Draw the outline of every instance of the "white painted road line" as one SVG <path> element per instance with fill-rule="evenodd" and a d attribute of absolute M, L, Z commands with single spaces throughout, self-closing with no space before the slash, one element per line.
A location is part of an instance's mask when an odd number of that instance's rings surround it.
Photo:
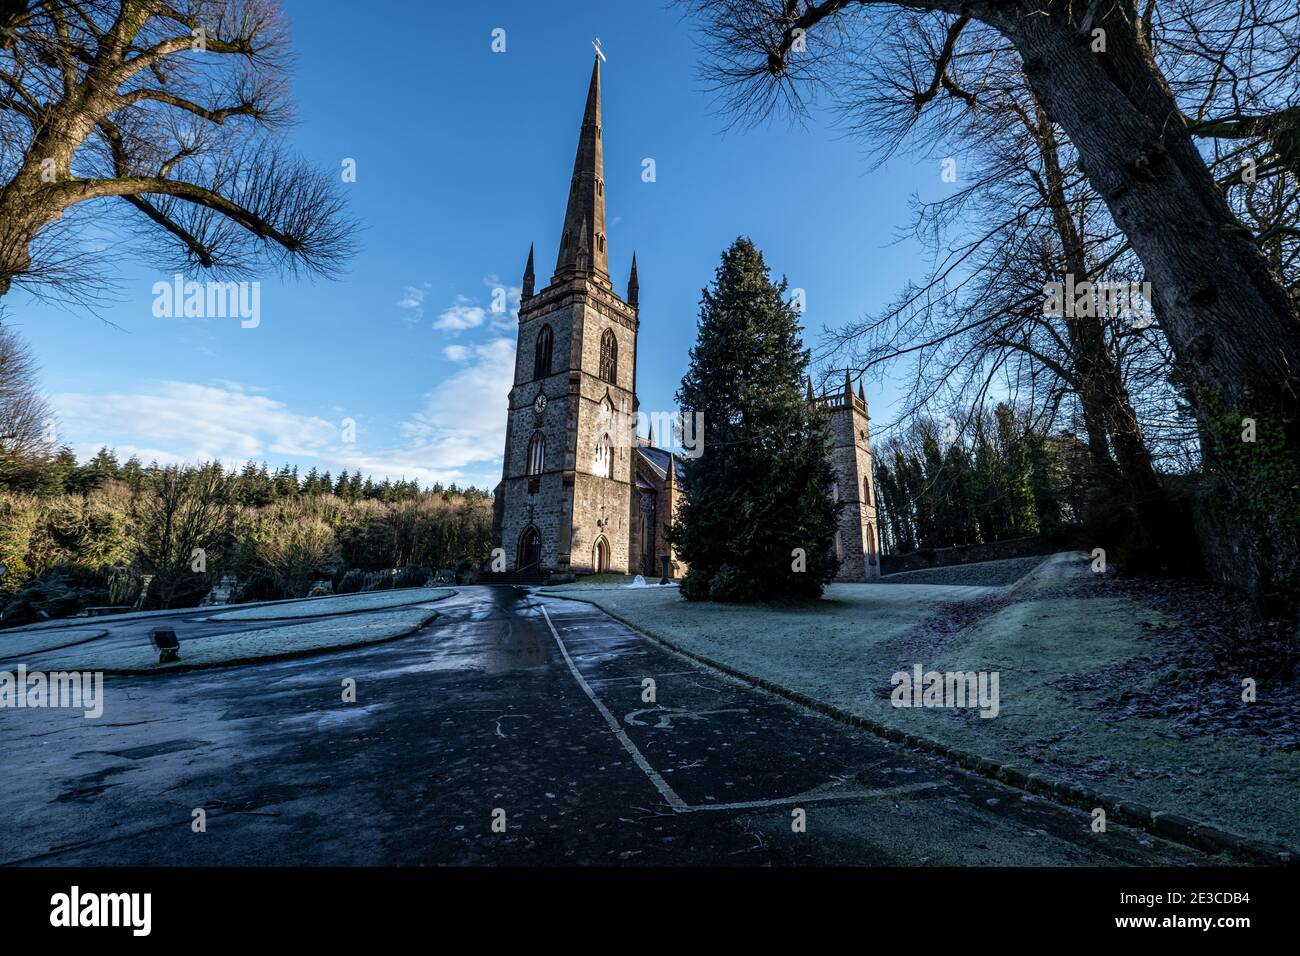
<path fill-rule="evenodd" d="M 653 769 L 640 751 L 623 730 L 617 719 L 597 696 L 575 665 L 549 616 L 545 606 L 541 606 L 542 613 L 566 663 L 577 682 L 604 718 L 620 742 L 632 757 L 634 761 L 665 799 L 673 810 L 677 812 L 687 811 L 689 807 L 675 792 L 657 771 Z"/>
<path fill-rule="evenodd" d="M 635 763 L 650 780 L 675 812 L 682 813 L 754 809 L 836 800 L 874 799 L 908 794 L 935 788 L 938 783 L 916 783 L 896 787 L 839 792 L 826 792 L 733 803 L 704 804 L 693 806 L 686 804 L 659 773 L 652 768 L 644 756 L 624 731 L 619 721 L 595 693 L 576 666 L 544 605 L 538 604 L 543 616 L 572 675 L 603 717 L 620 742 L 632 757 Z"/>
<path fill-rule="evenodd" d="M 768 799 L 733 803 L 705 804 L 687 807 L 685 812 L 718 811 L 753 809 L 759 809 L 787 805 L 801 805 L 809 803 L 840 800 L 875 799 L 908 794 L 936 788 L 939 784 L 930 782 L 911 784 L 890 788 L 850 791 L 839 793 L 831 793 L 807 794 L 783 798 Z"/>

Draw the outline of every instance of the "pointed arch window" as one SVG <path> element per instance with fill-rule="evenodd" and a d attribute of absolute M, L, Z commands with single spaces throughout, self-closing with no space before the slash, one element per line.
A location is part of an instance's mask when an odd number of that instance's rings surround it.
<path fill-rule="evenodd" d="M 600 378 L 611 384 L 617 384 L 616 378 L 617 374 L 618 350 L 617 343 L 612 329 L 606 329 L 601 338 L 600 361 Z"/>
<path fill-rule="evenodd" d="M 538 333 L 535 348 L 534 379 L 539 379 L 550 375 L 552 366 L 553 340 L 553 332 L 550 324 L 545 324 Z"/>
<path fill-rule="evenodd" d="M 602 436 L 597 445 L 595 460 L 595 474 L 600 477 L 612 479 L 613 457 L 612 443 L 608 432 Z"/>
<path fill-rule="evenodd" d="M 527 472 L 528 476 L 540 475 L 544 469 L 545 459 L 545 438 L 543 433 L 539 431 L 534 433 L 529 443 L 528 449 Z"/>

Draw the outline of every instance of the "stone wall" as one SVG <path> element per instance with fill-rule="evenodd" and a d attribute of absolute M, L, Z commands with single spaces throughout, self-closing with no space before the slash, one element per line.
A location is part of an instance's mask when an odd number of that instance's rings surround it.
<path fill-rule="evenodd" d="M 889 554 L 882 557 L 882 573 L 891 574 L 942 566 L 998 560 L 1039 555 L 1048 555 L 1073 546 L 1069 537 L 1026 536 L 1017 538 L 966 546 L 935 549 L 922 549 L 904 554 Z"/>

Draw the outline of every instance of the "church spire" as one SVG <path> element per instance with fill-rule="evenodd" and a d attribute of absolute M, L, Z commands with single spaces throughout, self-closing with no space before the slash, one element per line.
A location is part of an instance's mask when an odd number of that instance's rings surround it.
<path fill-rule="evenodd" d="M 852 381 L 850 371 L 846 368 L 845 377 L 844 394 L 845 398 L 851 400 L 853 397 Z"/>
<path fill-rule="evenodd" d="M 522 294 L 522 298 L 530 298 L 534 293 L 535 282 L 534 263 L 534 251 L 533 244 L 530 243 L 530 248 L 526 266 L 523 277 Z"/>
<path fill-rule="evenodd" d="M 636 255 L 634 250 L 632 260 L 630 276 L 628 281 L 627 290 L 626 302 L 630 305 L 634 307 L 638 306 L 639 294 L 639 285 L 637 272 Z"/>
<path fill-rule="evenodd" d="M 603 156 L 600 93 L 600 60 L 598 56 L 594 62 L 576 154 L 556 269 L 556 278 L 567 272 L 588 273 L 608 286 L 608 259 L 605 237 L 605 202 L 603 188 Z M 588 256 L 585 264 L 579 262 L 580 249 L 585 245 Z"/>
<path fill-rule="evenodd" d="M 580 272 L 588 272 L 590 268 L 590 248 L 588 240 L 587 220 L 584 216 L 578 233 L 579 237 L 577 252 L 574 260 L 575 268 Z"/>

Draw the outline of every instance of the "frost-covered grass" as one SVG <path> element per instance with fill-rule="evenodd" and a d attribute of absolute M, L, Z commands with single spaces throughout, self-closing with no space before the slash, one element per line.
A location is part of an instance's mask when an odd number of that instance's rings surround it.
<path fill-rule="evenodd" d="M 693 653 L 862 716 L 1055 779 L 1064 779 L 1157 809 L 1172 811 L 1262 840 L 1300 845 L 1300 752 L 1285 752 L 1250 738 L 1176 735 L 1170 721 L 1137 717 L 1115 720 L 1095 705 L 1137 688 L 1117 684 L 1125 662 L 1143 658 L 1159 661 L 1165 652 L 1152 636 L 1173 624 L 1157 610 L 1126 596 L 1055 597 L 1052 590 L 1065 581 L 1090 574 L 1086 554 L 1056 556 L 1004 595 L 1013 601 L 966 626 L 939 632 L 926 620 L 942 601 L 961 601 L 998 591 L 930 585 L 831 585 L 824 601 L 775 606 L 735 606 L 685 602 L 674 589 L 594 589 L 569 595 L 600 606 L 627 623 Z M 894 708 L 889 699 L 892 674 L 918 663 L 927 671 L 998 671 L 1000 714 L 983 720 L 973 710 Z"/>
<path fill-rule="evenodd" d="M 685 602 L 676 587 L 546 589 L 542 592 L 583 597 L 638 627 L 691 649 L 717 647 L 736 660 L 757 664 L 774 656 L 773 649 L 780 648 L 837 662 L 837 666 L 859 668 L 873 659 L 869 648 L 906 632 L 947 602 L 975 599 L 991 592 L 989 588 L 900 585 L 831 584 L 822 600 L 790 601 L 767 605 L 742 605 Z"/>
<path fill-rule="evenodd" d="M 88 641 L 106 635 L 109 631 L 102 629 L 86 629 L 62 629 L 22 633 L 8 633 L 0 632 L 0 659 L 34 654 Z"/>
<path fill-rule="evenodd" d="M 414 632 L 438 615 L 432 608 L 413 607 L 206 637 L 181 644 L 179 661 L 159 664 L 157 650 L 147 645 L 101 648 L 91 645 L 75 647 L 41 662 L 42 670 L 101 671 L 108 673 L 152 673 L 244 663 L 297 656 L 329 650 L 367 645 L 394 639 Z"/>
<path fill-rule="evenodd" d="M 629 584 L 634 580 L 634 575 L 608 572 L 581 576 L 571 586 L 583 586 Z"/>
<path fill-rule="evenodd" d="M 186 613 L 197 614 L 202 612 L 202 608 L 193 607 L 161 610 L 125 612 L 91 617 L 87 615 L 50 620 L 9 628 L 0 629 L 0 639 L 7 635 L 58 629 L 82 629 L 102 623 L 110 623 L 185 614 Z"/>
<path fill-rule="evenodd" d="M 5 635 L 57 629 L 82 628 L 98 623 L 113 624 L 120 622 L 163 617 L 191 615 L 196 616 L 225 609 L 229 605 L 206 605 L 200 606 L 143 611 L 133 611 L 101 615 L 96 617 L 84 615 L 38 622 L 11 628 L 0 629 L 0 639 Z M 319 599 L 293 598 L 272 601 L 254 602 L 238 605 L 242 609 L 262 608 L 299 603 L 303 601 Z"/>
<path fill-rule="evenodd" d="M 283 620 L 377 610 L 442 600 L 456 593 L 453 589 L 412 588 L 322 597 L 269 606 L 262 606 L 222 612 L 211 616 L 211 621 L 240 621 Z"/>
<path fill-rule="evenodd" d="M 598 589 L 629 588 L 634 586 L 635 577 L 631 576 L 608 574 L 585 576 L 572 583 L 546 586 L 544 593 Z M 674 582 L 668 585 L 659 585 L 659 577 L 645 578 L 644 588 L 675 588 L 678 582 Z"/>

